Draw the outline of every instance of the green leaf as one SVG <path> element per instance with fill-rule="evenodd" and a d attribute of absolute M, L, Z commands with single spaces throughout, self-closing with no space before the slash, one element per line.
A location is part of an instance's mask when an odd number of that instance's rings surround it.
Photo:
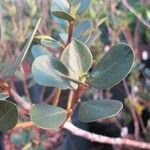
<path fill-rule="evenodd" d="M 45 104 L 37 104 L 39 105 L 35 105 L 32 109 L 30 114 L 32 122 L 37 126 L 41 128 L 48 129 L 56 129 L 60 127 L 65 121 L 67 117 L 67 111 L 59 107 L 54 106 Z"/>
<path fill-rule="evenodd" d="M 76 4 L 79 4 L 80 2 L 80 6 L 78 10 L 78 14 L 82 14 L 83 13 L 89 8 L 91 1 L 92 0 L 70 0 Z"/>
<path fill-rule="evenodd" d="M 79 106 L 78 116 L 81 121 L 88 123 L 95 121 L 98 119 L 100 119 L 109 118 L 114 116 L 118 114 L 123 107 L 122 103 L 119 101 L 114 100 L 110 100 L 106 99 L 107 100 L 89 100 L 81 103 L 80 108 Z"/>
<path fill-rule="evenodd" d="M 81 74 L 86 74 L 90 68 L 92 64 L 93 59 L 92 56 L 91 52 L 90 51 L 87 46 L 79 41 L 74 39 L 65 49 L 62 54 L 61 60 L 69 70 L 73 70 L 71 71 L 78 73 L 78 75 Z"/>
<path fill-rule="evenodd" d="M 17 124 L 18 118 L 18 110 L 16 106 L 16 105 L 9 101 L 7 101 L 3 100 L 5 101 L 0 101 L 0 131 L 10 130 L 11 129 Z"/>
<path fill-rule="evenodd" d="M 59 72 L 65 75 L 68 75 L 69 73 L 66 67 L 56 58 L 52 56 L 44 55 L 35 59 L 32 65 L 32 71 L 33 77 L 37 83 L 39 83 L 41 85 L 51 87 L 58 87 L 62 89 L 66 89 L 70 88 L 69 83 L 70 85 L 69 81 L 66 80 L 61 77 L 56 73 Z"/>
<path fill-rule="evenodd" d="M 72 40 L 72 41 L 65 49 L 62 54 L 61 59 L 61 60 L 66 67 L 68 68 L 69 72 L 69 77 L 73 79 L 78 81 L 79 80 L 79 76 L 86 74 L 90 68 L 92 63 L 92 55 L 90 51 L 85 44 L 82 43 L 77 40 Z M 71 83 L 71 86 L 75 89 L 77 89 L 78 85 L 77 84 Z"/>
<path fill-rule="evenodd" d="M 79 40 L 80 41 L 85 42 L 89 37 L 90 36 L 90 32 L 89 31 L 87 35 L 86 32 L 90 30 L 91 30 L 92 26 L 92 24 L 90 20 L 85 20 L 83 21 L 76 26 L 75 27 L 73 32 L 73 36 L 74 38 Z M 86 36 L 83 35 L 86 34 Z"/>
<path fill-rule="evenodd" d="M 70 11 L 71 17 L 72 15 L 75 19 L 76 18 L 78 14 L 77 14 L 80 7 L 80 3 L 78 4 L 73 6 L 73 4 L 71 7 L 69 13 Z"/>
<path fill-rule="evenodd" d="M 86 32 L 85 32 L 80 40 L 84 42 L 88 47 L 92 47 L 91 46 L 93 42 L 94 41 L 95 41 L 97 37 L 98 39 L 99 35 L 100 37 L 99 26 L 101 26 L 101 24 L 102 24 L 109 19 L 106 17 L 104 18 L 103 18 L 99 21 L 97 23 L 94 29 L 94 27 L 89 28 Z"/>
<path fill-rule="evenodd" d="M 40 18 L 37 23 L 35 28 L 30 38 L 26 44 L 20 55 L 19 55 L 13 64 L 10 64 L 10 61 L 9 64 L 9 68 L 6 68 L 4 65 L 2 72 L 3 74 L 1 76 L 2 79 L 7 79 L 11 77 L 15 72 L 18 67 L 22 62 L 26 56 L 27 54 L 33 39 L 34 39 L 34 37 L 36 33 L 41 20 L 41 18 Z M 7 63 L 6 66 L 8 65 Z"/>
<path fill-rule="evenodd" d="M 88 47 L 91 47 L 92 43 L 100 36 L 100 32 L 97 32 L 97 30 L 93 30 L 92 29 L 91 34 L 88 39 L 84 42 Z"/>
<path fill-rule="evenodd" d="M 41 40 L 41 44 L 46 47 L 57 49 L 58 48 L 63 47 L 63 46 L 60 42 L 55 40 L 56 39 L 50 38 L 52 39 L 46 39 L 48 40 L 43 39 Z"/>
<path fill-rule="evenodd" d="M 68 35 L 67 33 L 61 32 L 63 33 L 59 33 L 59 35 L 61 39 L 64 43 L 67 43 Z"/>
<path fill-rule="evenodd" d="M 52 54 L 44 47 L 38 44 L 37 44 L 33 46 L 32 45 L 31 51 L 34 58 L 34 59 L 40 56 L 44 55 L 48 55 L 52 56 Z"/>
<path fill-rule="evenodd" d="M 84 83 L 80 82 L 82 81 L 76 80 L 65 75 L 61 73 L 56 71 L 57 74 L 63 78 L 74 83 L 79 85 Z"/>
<path fill-rule="evenodd" d="M 75 21 L 75 18 L 69 14 L 69 13 L 65 11 L 60 10 L 58 11 L 52 11 L 52 14 L 57 17 L 61 19 L 62 19 L 69 21 Z"/>
<path fill-rule="evenodd" d="M 105 89 L 114 86 L 127 76 L 131 70 L 132 67 L 134 62 L 134 53 L 132 48 L 127 44 L 123 43 L 119 43 L 119 44 L 114 45 L 109 52 L 106 53 L 98 63 L 92 72 L 90 77 L 88 79 L 89 84 L 94 87 L 100 89 Z"/>
<path fill-rule="evenodd" d="M 40 35 L 42 36 L 37 36 L 34 38 L 39 39 L 40 39 L 40 42 L 43 46 L 51 48 L 56 48 L 56 49 L 64 46 L 60 43 L 60 42 L 56 40 L 51 37 L 44 35 Z"/>
<path fill-rule="evenodd" d="M 60 10 L 69 11 L 70 7 L 68 2 L 66 1 L 68 0 L 53 0 L 52 3 L 51 9 L 54 10 Z"/>

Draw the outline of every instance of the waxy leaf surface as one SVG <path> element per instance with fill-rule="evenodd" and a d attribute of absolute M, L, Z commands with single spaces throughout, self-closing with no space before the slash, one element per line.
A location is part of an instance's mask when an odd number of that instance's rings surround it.
<path fill-rule="evenodd" d="M 101 119 L 108 118 L 112 117 L 118 114 L 122 108 L 123 106 L 121 102 L 119 101 L 114 100 L 110 100 L 106 99 L 107 100 L 90 100 L 83 102 L 81 102 L 79 109 L 78 115 L 79 119 L 80 120 L 84 122 L 88 123 L 98 120 L 96 119 Z"/>
<path fill-rule="evenodd" d="M 44 104 L 37 104 L 39 105 L 35 105 L 32 109 L 30 113 L 31 119 L 33 123 L 37 126 L 41 128 L 48 129 L 57 129 L 65 122 L 67 115 L 67 114 L 66 110 L 62 109 L 62 108 L 50 105 Z"/>

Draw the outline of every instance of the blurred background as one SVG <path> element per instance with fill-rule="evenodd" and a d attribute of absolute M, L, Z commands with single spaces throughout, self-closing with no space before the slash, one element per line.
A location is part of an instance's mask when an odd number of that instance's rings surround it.
<path fill-rule="evenodd" d="M 150 142 L 150 0 L 121 0 L 93 0 L 89 8 L 83 14 L 78 16 L 77 24 L 82 23 L 85 21 L 90 21 L 91 26 L 95 27 L 101 18 L 108 17 L 108 21 L 104 22 L 102 25 L 98 26 L 98 30 L 93 38 L 92 43 L 88 43 L 94 58 L 95 63 L 109 50 L 111 46 L 118 42 L 125 42 L 129 44 L 135 49 L 136 61 L 131 73 L 125 80 L 113 88 L 106 90 L 89 89 L 80 99 L 87 99 L 112 98 L 122 101 L 124 105 L 124 109 L 115 118 L 100 120 L 89 124 L 81 123 L 77 118 L 76 111 L 73 116 L 73 123 L 77 126 L 90 132 L 111 137 L 123 137 Z M 0 0 L 0 63 L 0 67 L 2 67 L 6 61 L 18 55 L 24 44 L 31 34 L 40 15 L 42 19 L 38 32 L 39 35 L 47 35 L 63 42 L 61 38 L 64 38 L 68 28 L 68 24 L 60 19 L 54 18 L 51 13 L 50 8 L 53 0 Z M 35 128 L 27 128 L 25 129 L 17 129 L 1 133 L 1 146 L 0 150 L 83 150 L 131 150 L 135 149 L 125 146 L 115 146 L 103 144 L 93 143 L 82 138 L 73 135 L 64 129 L 60 129 L 56 131 L 51 131 Z M 15 88 L 21 97 L 22 97 L 27 101 L 31 100 L 34 103 L 48 103 L 50 104 L 56 92 L 56 88 L 48 88 L 38 85 L 33 79 L 31 73 L 31 66 L 33 59 L 31 54 L 29 53 L 27 58 L 20 66 L 11 80 L 9 84 Z M 49 51 L 59 58 L 62 50 L 54 47 L 47 47 Z M 61 95 L 61 105 L 63 105 L 68 91 L 64 91 Z M 30 119 L 27 116 L 23 114 L 19 116 L 20 122 Z M 33 45 L 37 43 L 36 39 L 33 43 Z M 76 24 L 76 31 L 78 26 Z"/>

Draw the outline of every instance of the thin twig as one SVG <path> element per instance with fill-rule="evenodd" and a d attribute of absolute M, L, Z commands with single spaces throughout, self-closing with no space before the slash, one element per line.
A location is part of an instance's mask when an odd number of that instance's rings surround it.
<path fill-rule="evenodd" d="M 34 126 L 33 122 L 31 121 L 23 123 L 21 123 L 17 124 L 14 129 L 21 128 L 25 128 Z"/>
<path fill-rule="evenodd" d="M 53 105 L 56 106 L 58 105 L 60 96 L 61 94 L 61 89 L 60 88 L 56 88 L 57 90 L 56 94 L 53 101 Z"/>
<path fill-rule="evenodd" d="M 44 96 L 46 89 L 46 87 L 42 87 L 41 94 L 40 93 L 40 97 L 39 100 L 40 98 L 40 103 L 43 102 Z"/>
<path fill-rule="evenodd" d="M 127 95 L 128 96 L 131 103 L 130 108 L 131 114 L 133 119 L 135 131 L 134 130 L 134 135 L 137 140 L 139 137 L 140 132 L 140 128 L 138 118 L 136 114 L 136 111 L 134 105 L 133 106 L 134 100 L 133 102 L 134 98 L 133 96 L 132 98 L 132 96 L 127 85 L 127 84 L 126 80 L 123 80 L 123 85 L 125 89 L 125 91 Z"/>
<path fill-rule="evenodd" d="M 28 103 L 15 92 L 17 91 L 14 91 L 11 87 L 10 92 L 15 101 L 19 104 L 21 104 L 22 107 L 26 110 L 30 110 L 31 109 L 31 105 Z"/>
<path fill-rule="evenodd" d="M 74 21 L 71 21 L 69 24 L 69 25 L 68 38 L 66 46 L 71 42 L 71 37 L 72 39 L 74 25 Z"/>
<path fill-rule="evenodd" d="M 43 102 L 47 104 L 51 102 L 55 95 L 57 91 L 57 88 L 54 88 L 54 89 L 50 95 L 45 99 L 46 100 Z"/>
<path fill-rule="evenodd" d="M 27 80 L 24 69 L 22 63 L 20 66 L 20 70 L 22 74 L 23 78 L 22 82 L 23 80 L 23 84 L 25 95 L 29 98 L 31 105 L 32 103 L 29 91 L 28 86 Z"/>
<path fill-rule="evenodd" d="M 74 92 L 75 91 L 71 90 L 69 92 L 67 104 L 67 109 L 70 113 L 71 106 L 72 108 L 72 104 L 74 93 Z"/>

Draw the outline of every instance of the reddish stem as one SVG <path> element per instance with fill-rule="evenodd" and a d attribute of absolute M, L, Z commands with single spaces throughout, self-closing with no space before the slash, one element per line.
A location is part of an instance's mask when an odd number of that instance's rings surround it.
<path fill-rule="evenodd" d="M 74 21 L 72 21 L 69 23 L 69 27 L 68 38 L 66 46 L 71 42 L 71 37 L 72 39 L 74 25 Z"/>

